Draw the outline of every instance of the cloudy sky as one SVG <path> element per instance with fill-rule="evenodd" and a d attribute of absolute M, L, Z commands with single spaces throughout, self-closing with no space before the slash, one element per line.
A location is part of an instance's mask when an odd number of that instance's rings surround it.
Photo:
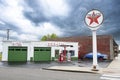
<path fill-rule="evenodd" d="M 87 27 L 84 22 L 84 18 L 87 12 L 93 9 L 97 9 L 101 11 L 104 15 L 104 21 L 97 33 L 99 35 L 113 35 L 113 36 L 118 44 L 120 44 L 120 0 L 0 0 L 0 38 L 1 40 L 6 39 L 6 29 L 11 29 L 10 32 L 10 39 L 15 40 L 34 40 L 32 41 L 40 40 L 40 38 L 44 35 L 48 34 L 55 33 L 59 36 L 62 37 L 66 36 L 91 35 L 91 32 Z"/>

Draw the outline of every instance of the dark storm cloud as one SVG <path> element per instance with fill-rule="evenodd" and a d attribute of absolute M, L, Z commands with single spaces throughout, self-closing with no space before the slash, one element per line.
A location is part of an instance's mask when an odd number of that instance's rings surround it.
<path fill-rule="evenodd" d="M 84 32 L 84 27 L 82 27 L 84 24 L 84 17 L 82 16 L 85 16 L 87 9 L 86 11 L 86 7 L 89 8 L 89 5 L 87 5 L 91 2 L 83 3 L 82 0 L 77 1 L 79 0 L 73 1 L 74 0 L 69 0 L 68 3 L 71 7 L 72 8 L 71 11 L 70 15 L 66 18 L 61 18 L 61 16 L 50 17 L 49 19 L 49 17 L 45 17 L 44 15 L 41 7 L 40 6 L 38 10 L 38 6 L 37 2 L 34 1 L 34 2 L 31 0 L 27 0 L 26 2 L 29 6 L 30 7 L 35 11 L 33 12 L 27 12 L 25 11 L 24 13 L 25 17 L 26 17 L 35 23 L 41 23 L 39 22 L 49 21 L 55 24 L 59 27 L 63 29 L 62 30 L 67 34 L 64 35 L 78 35 L 79 33 L 83 34 L 87 34 L 86 33 L 82 33 L 80 32 Z M 78 30 L 80 31 L 75 31 Z M 85 29 L 86 31 L 86 28 Z"/>
<path fill-rule="evenodd" d="M 18 35 L 19 34 L 22 33 L 21 29 L 20 29 L 16 26 L 10 23 L 4 21 L 4 24 L 0 24 L 0 31 L 4 32 L 2 33 L 0 33 L 0 37 L 2 37 L 5 41 L 7 38 L 7 29 L 10 29 L 9 33 L 10 37 L 10 39 L 17 40 L 19 38 L 11 34 L 13 31 L 16 31 Z"/>
<path fill-rule="evenodd" d="M 55 18 L 51 19 L 54 20 L 52 22 L 61 27 L 66 34 L 64 35 L 68 36 L 81 35 L 90 35 L 90 30 L 88 30 L 88 29 L 84 22 L 84 18 L 86 14 L 89 10 L 94 9 L 93 6 L 94 3 L 89 2 L 91 1 L 85 1 L 81 0 L 77 1 L 79 0 L 72 1 L 74 0 L 69 0 L 68 2 L 71 7 L 71 12 L 69 16 L 70 17 L 64 18 L 66 19 Z"/>
<path fill-rule="evenodd" d="M 98 30 L 97 34 L 99 35 L 103 35 L 108 34 L 113 35 L 114 39 L 118 41 L 119 40 L 120 42 L 120 35 L 119 37 L 120 31 L 120 0 L 65 0 L 67 5 L 69 5 L 70 11 L 68 15 L 67 16 L 63 16 L 59 15 L 60 16 L 53 15 L 49 17 L 45 15 L 50 13 L 45 13 L 42 4 L 44 4 L 45 3 L 40 3 L 40 0 L 24 0 L 25 3 L 23 12 L 23 16 L 28 20 L 37 25 L 42 23 L 47 22 L 54 24 L 61 29 L 64 34 L 62 35 L 64 36 L 68 36 L 85 35 L 91 35 L 91 31 L 89 30 L 84 22 L 84 19 L 87 12 L 93 9 L 97 9 L 101 11 L 104 15 L 104 21 L 101 28 Z M 7 23 L 7 28 L 11 28 L 12 27 L 14 29 L 20 33 L 22 32 L 17 30 L 18 29 L 17 26 L 13 25 L 14 24 Z M 4 2 L 4 0 L 0 0 L 0 4 L 2 4 L 7 5 Z M 4 26 L 1 26 L 1 28 L 4 28 Z M 10 25 L 11 27 L 9 27 Z"/>
<path fill-rule="evenodd" d="M 89 10 L 96 9 L 101 10 L 99 11 L 103 12 L 104 16 L 104 20 L 103 27 L 100 29 L 104 31 L 104 33 L 101 33 L 99 30 L 98 34 L 110 34 L 114 36 L 118 36 L 115 34 L 117 33 L 115 32 L 120 33 L 119 28 L 120 30 L 120 22 L 119 24 L 120 16 L 119 17 L 120 9 L 120 1 L 118 0 L 114 1 L 116 0 L 108 0 L 110 1 L 102 0 L 93 0 L 95 1 L 88 0 L 90 1 L 86 0 L 66 0 L 70 6 L 71 7 L 71 11 L 68 17 L 62 18 L 61 17 L 61 16 L 50 17 L 49 19 L 49 17 L 45 17 L 43 13 L 42 7 L 38 6 L 37 1 L 30 0 L 26 0 L 26 2 L 29 6 L 30 7 L 35 11 L 33 12 L 29 12 L 25 11 L 24 14 L 26 17 L 35 23 L 38 23 L 47 21 L 51 22 L 55 24 L 62 29 L 65 34 L 64 35 L 64 36 L 81 35 L 90 35 L 90 33 L 91 31 L 87 29 L 87 27 L 84 22 L 84 19 L 85 15 Z"/>
<path fill-rule="evenodd" d="M 38 14 L 37 12 L 24 12 L 24 16 L 29 19 L 29 20 L 33 22 L 37 25 L 42 22 L 45 22 L 49 20 L 44 17 L 44 15 L 43 17 L 41 13 Z M 37 14 L 36 15 L 36 13 L 37 13 Z"/>
<path fill-rule="evenodd" d="M 84 7 L 80 5 L 82 4 L 81 1 L 77 2 L 79 1 L 74 1 L 70 0 L 72 1 L 69 0 L 69 5 L 71 5 L 71 12 L 67 18 L 62 19 L 58 17 L 56 17 L 52 18 L 52 22 L 57 25 L 61 27 L 65 33 L 65 36 L 80 35 L 78 34 L 83 35 L 87 34 L 83 32 L 85 31 L 83 30 L 88 30 L 87 27 L 83 27 L 84 23 L 84 17 L 87 11 L 88 10 Z M 84 3 L 83 5 L 85 6 Z"/>
<path fill-rule="evenodd" d="M 66 20 L 61 21 L 58 19 L 57 19 L 58 21 L 55 20 L 54 22 L 58 25 L 62 26 L 63 28 L 66 32 L 68 34 L 72 36 L 73 35 L 91 35 L 90 32 L 91 31 L 87 29 L 86 26 L 83 21 L 84 21 L 84 17 L 87 12 L 88 11 L 93 9 L 97 9 L 101 11 L 102 13 L 103 11 L 104 17 L 104 21 L 101 28 L 99 29 L 104 31 L 103 33 L 100 31 L 98 31 L 98 35 L 101 34 L 101 35 L 104 34 L 113 35 L 113 36 L 116 40 L 120 40 L 120 35 L 119 37 L 120 31 L 120 21 L 119 23 L 120 19 L 120 1 L 116 0 L 118 1 L 113 0 L 109 1 L 101 0 L 98 1 L 96 0 L 92 2 L 90 1 L 78 1 L 78 0 L 74 2 L 75 1 L 69 0 L 69 3 L 72 7 L 72 11 L 70 16 L 69 17 L 69 18 L 64 19 Z M 70 31 L 75 30 L 72 32 Z"/>
<path fill-rule="evenodd" d="M 17 31 L 17 33 L 21 33 L 21 30 L 16 26 L 10 23 L 6 22 L 5 23 L 3 26 L 1 23 L 0 28 L 1 30 L 5 30 L 10 29 L 14 31 Z"/>
<path fill-rule="evenodd" d="M 27 0 L 25 1 L 28 6 L 29 7 L 33 10 L 31 11 L 27 10 L 23 10 L 25 11 L 23 12 L 25 17 L 27 18 L 36 24 L 36 25 L 40 23 L 41 22 L 45 22 L 49 20 L 44 16 L 42 7 L 38 4 L 37 0 L 35 1 L 31 0 Z"/>
<path fill-rule="evenodd" d="M 120 21 L 119 23 L 120 17 L 120 4 L 119 6 L 120 2 L 119 0 L 116 1 L 112 0 L 110 1 L 106 1 L 106 6 L 105 5 L 105 3 L 103 3 L 105 7 L 103 7 L 102 9 L 104 12 L 104 19 L 105 19 L 103 24 L 104 26 L 100 29 L 105 31 L 104 35 L 105 34 L 109 34 L 114 35 L 112 36 L 116 39 L 114 40 L 120 40 L 120 35 L 119 37 L 120 31 Z"/>

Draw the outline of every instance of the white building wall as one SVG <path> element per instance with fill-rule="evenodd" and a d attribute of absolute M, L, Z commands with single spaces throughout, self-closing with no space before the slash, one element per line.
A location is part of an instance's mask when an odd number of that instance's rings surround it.
<path fill-rule="evenodd" d="M 38 42 L 24 41 L 22 42 L 18 42 L 22 45 L 20 46 L 26 46 L 27 48 L 27 60 L 30 61 L 30 58 L 34 56 L 34 47 L 51 47 L 51 60 L 53 56 L 54 58 L 55 56 L 55 50 L 57 49 L 61 52 L 59 52 L 60 54 L 63 49 L 64 51 L 64 47 L 60 47 L 60 45 L 71 45 L 74 47 L 66 47 L 66 50 L 70 51 L 68 50 L 74 50 L 75 52 L 75 56 L 73 57 L 78 57 L 78 43 L 76 42 L 62 42 L 52 41 Z M 8 59 L 8 46 L 16 46 L 18 45 L 13 45 L 14 41 L 4 41 L 3 44 L 3 48 L 2 61 L 7 61 Z"/>
<path fill-rule="evenodd" d="M 30 49 L 29 54 L 29 60 L 30 62 L 30 58 L 34 56 L 34 46 L 30 44 L 30 48 L 28 49 Z"/>
<path fill-rule="evenodd" d="M 3 50 L 2 57 L 2 61 L 7 61 L 8 59 L 8 44 L 3 44 Z"/>
<path fill-rule="evenodd" d="M 33 47 L 30 42 L 29 44 L 28 42 L 27 53 L 27 60 L 30 61 L 30 59 L 33 55 Z"/>

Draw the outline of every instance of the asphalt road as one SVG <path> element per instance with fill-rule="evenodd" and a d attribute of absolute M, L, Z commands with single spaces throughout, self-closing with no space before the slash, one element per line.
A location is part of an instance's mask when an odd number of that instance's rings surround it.
<path fill-rule="evenodd" d="M 84 73 L 68 72 L 56 71 L 42 70 L 40 67 L 39 69 L 37 68 L 38 69 L 34 68 L 35 69 L 28 68 L 12 67 L 0 67 L 0 80 L 100 80 L 101 75 L 99 74 Z"/>
<path fill-rule="evenodd" d="M 81 61 L 79 64 L 76 60 L 75 62 L 60 63 L 56 62 L 44 63 L 36 63 L 32 62 L 22 63 L 12 63 L 8 64 L 7 62 L 0 62 L 0 80 L 100 80 L 101 74 L 98 74 L 84 73 L 68 72 L 56 71 L 43 70 L 42 68 L 53 66 L 81 66 L 79 67 L 83 66 L 82 67 L 86 66 L 91 67 L 92 63 L 92 61 Z M 110 62 L 106 61 L 102 62 L 99 62 L 99 66 L 102 67 L 107 67 L 107 64 L 108 66 Z"/>

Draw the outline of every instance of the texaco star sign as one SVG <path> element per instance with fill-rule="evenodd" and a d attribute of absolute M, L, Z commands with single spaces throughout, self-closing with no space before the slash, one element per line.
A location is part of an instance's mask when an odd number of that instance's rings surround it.
<path fill-rule="evenodd" d="M 97 40 L 96 36 L 97 38 L 96 33 L 97 29 L 99 28 L 103 21 L 103 14 L 99 11 L 94 9 L 90 11 L 86 14 L 85 19 L 85 23 L 87 24 L 88 28 L 90 28 L 92 31 L 92 35 L 93 49 L 93 69 L 91 70 L 98 71 L 98 67 L 97 56 Z"/>
<path fill-rule="evenodd" d="M 85 17 L 85 22 L 88 26 L 90 29 L 94 30 L 99 28 L 99 25 L 101 25 L 103 21 L 103 15 L 100 11 L 96 10 L 93 10 L 89 11 Z"/>

